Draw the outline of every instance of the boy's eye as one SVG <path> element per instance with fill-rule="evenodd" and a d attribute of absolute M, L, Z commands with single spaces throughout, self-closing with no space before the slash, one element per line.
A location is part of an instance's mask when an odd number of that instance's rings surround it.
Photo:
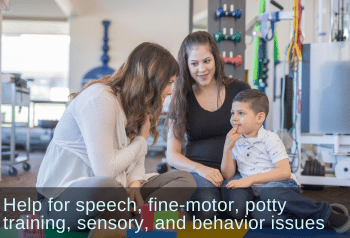
<path fill-rule="evenodd" d="M 245 113 L 241 112 L 238 114 L 242 115 Z"/>

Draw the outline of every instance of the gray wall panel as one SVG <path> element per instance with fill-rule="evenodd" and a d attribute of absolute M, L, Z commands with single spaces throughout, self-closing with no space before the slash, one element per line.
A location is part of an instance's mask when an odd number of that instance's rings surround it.
<path fill-rule="evenodd" d="M 305 99 L 309 98 L 309 133 L 328 133 L 349 134 L 350 132 L 350 74 L 350 42 L 333 42 L 331 43 L 317 43 L 311 44 L 310 57 L 310 82 L 309 97 L 305 97 Z M 303 88 L 302 95 L 305 95 L 308 91 Z M 304 80 L 304 75 L 309 72 L 303 72 L 302 80 Z M 307 119 L 307 113 L 301 116 Z M 302 108 L 307 106 L 307 103 L 302 104 Z"/>

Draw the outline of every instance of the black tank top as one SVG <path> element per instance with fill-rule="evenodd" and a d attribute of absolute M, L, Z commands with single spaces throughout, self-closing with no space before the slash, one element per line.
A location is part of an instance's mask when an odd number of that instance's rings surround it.
<path fill-rule="evenodd" d="M 246 83 L 236 79 L 234 82 L 225 87 L 226 91 L 225 99 L 222 105 L 218 110 L 211 112 L 204 109 L 200 106 L 192 91 L 187 95 L 188 105 L 187 120 L 189 128 L 186 131 L 187 141 L 185 147 L 185 155 L 188 159 L 213 168 L 220 169 L 223 153 L 224 145 L 227 133 L 232 129 L 230 122 L 232 101 L 239 92 L 245 89 L 249 89 L 251 87 Z"/>

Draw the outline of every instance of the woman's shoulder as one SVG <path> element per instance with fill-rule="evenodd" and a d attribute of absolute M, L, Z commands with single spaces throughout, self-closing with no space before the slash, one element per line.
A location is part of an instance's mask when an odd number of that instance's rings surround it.
<path fill-rule="evenodd" d="M 88 97 L 88 99 L 93 100 L 99 98 L 108 98 L 112 100 L 116 100 L 117 98 L 115 94 L 114 96 L 112 89 L 108 86 L 104 84 L 100 83 L 96 83 L 92 85 L 91 85 L 81 92 L 81 96 L 86 97 Z"/>
<path fill-rule="evenodd" d="M 102 83 L 97 83 L 93 84 L 85 89 L 84 92 L 85 90 L 87 91 L 92 95 L 98 95 L 102 93 L 103 94 L 108 93 L 106 92 L 111 92 L 111 91 L 110 87 Z"/>
<path fill-rule="evenodd" d="M 72 106 L 73 104 L 75 109 L 86 107 L 90 107 L 92 105 L 99 105 L 104 106 L 108 105 L 113 107 L 114 108 L 118 107 L 118 101 L 117 97 L 113 93 L 109 86 L 100 83 L 96 83 L 96 84 L 91 85 L 85 89 L 72 101 Z"/>

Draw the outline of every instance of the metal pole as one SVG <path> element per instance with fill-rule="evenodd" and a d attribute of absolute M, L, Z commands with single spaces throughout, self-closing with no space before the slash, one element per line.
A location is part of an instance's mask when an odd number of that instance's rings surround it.
<path fill-rule="evenodd" d="M 12 166 L 15 161 L 15 128 L 16 124 L 15 119 L 15 114 L 16 96 L 16 87 L 15 83 L 11 83 L 11 103 L 12 113 L 11 128 L 10 147 L 11 154 L 10 157 L 10 163 Z"/>
<path fill-rule="evenodd" d="M 268 64 L 269 71 L 268 72 L 268 77 L 266 91 L 265 89 L 266 94 L 272 103 L 270 103 L 270 107 L 269 110 L 272 111 L 274 106 L 273 101 L 274 93 L 273 88 L 274 90 L 274 76 L 275 78 L 274 71 L 274 45 L 273 47 L 274 41 L 269 41 L 267 42 L 266 43 L 266 53 L 265 57 L 269 59 L 270 60 Z M 273 124 L 274 125 L 275 125 L 274 120 L 273 122 L 274 116 L 273 118 L 272 113 L 268 118 L 266 125 L 268 130 L 274 130 Z M 265 12 L 269 12 L 270 6 L 270 2 L 271 1 L 267 0 L 265 2 Z M 272 37 L 274 37 L 273 34 Z"/>
<path fill-rule="evenodd" d="M 195 1 L 191 0 L 189 2 L 189 33 L 192 33 L 193 29 L 193 14 L 194 16 L 193 12 L 194 6 L 193 7 L 194 3 L 194 2 Z"/>
<path fill-rule="evenodd" d="M 329 15 L 330 19 L 329 32 L 329 42 L 332 42 L 333 40 L 333 33 L 334 17 L 333 10 L 334 4 L 334 0 L 331 0 L 330 3 L 330 17 Z"/>
<path fill-rule="evenodd" d="M 318 42 L 323 42 L 323 37 L 325 34 L 325 32 L 323 32 L 323 0 L 319 0 L 318 3 Z"/>
<path fill-rule="evenodd" d="M 27 107 L 28 105 L 28 122 L 27 127 L 26 142 L 26 152 L 27 160 L 29 160 L 30 154 L 30 102 L 29 100 Z"/>
<path fill-rule="evenodd" d="M 1 54 L 0 57 L 0 112 L 1 114 L 2 97 L 2 88 L 1 81 L 2 83 L 1 64 Z M 2 7 L 0 7 L 0 37 L 2 34 L 2 28 L 1 30 L 2 24 Z M 0 143 L 0 172 L 1 170 L 2 154 L 2 143 Z M 2 137 L 1 130 L 2 132 L 1 128 L 2 118 L 0 118 L 0 139 L 2 142 Z M 1 51 L 1 36 L 0 38 L 0 53 Z M 1 180 L 1 171 L 0 173 L 0 182 Z"/>
<path fill-rule="evenodd" d="M 334 137 L 334 153 L 335 155 L 339 154 L 340 150 L 340 136 L 339 134 L 335 134 Z"/>

